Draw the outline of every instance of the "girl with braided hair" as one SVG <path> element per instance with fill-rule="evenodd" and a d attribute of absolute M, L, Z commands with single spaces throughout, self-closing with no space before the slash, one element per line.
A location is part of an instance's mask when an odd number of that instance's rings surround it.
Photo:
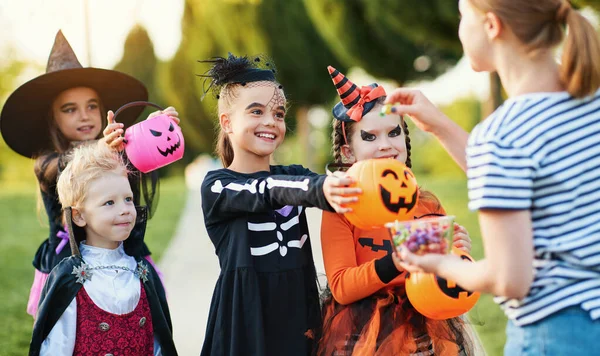
<path fill-rule="evenodd" d="M 404 284 L 406 274 L 393 250 L 386 228 L 364 230 L 352 225 L 343 215 L 323 212 L 321 236 L 323 254 L 329 289 L 325 294 L 323 309 L 324 323 L 318 351 L 318 355 L 474 355 L 474 341 L 463 318 L 457 318 L 439 321 L 426 318 L 415 310 L 407 299 Z M 386 95 L 384 88 L 374 84 L 359 88 L 338 71 L 329 66 L 329 72 L 342 100 L 333 109 L 333 150 L 335 161 L 339 163 L 353 163 L 364 159 L 394 158 L 411 167 L 410 152 L 411 147 L 407 124 L 400 114 L 379 115 Z M 415 219 L 432 215 L 446 215 L 438 199 L 432 193 L 420 190 L 419 201 L 414 214 Z M 456 223 L 453 247 L 470 252 L 470 239 L 465 229 Z M 373 243 L 363 243 L 366 238 Z"/>

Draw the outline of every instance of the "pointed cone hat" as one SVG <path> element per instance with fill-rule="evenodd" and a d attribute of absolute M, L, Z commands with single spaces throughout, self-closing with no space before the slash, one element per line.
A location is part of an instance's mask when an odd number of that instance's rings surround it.
<path fill-rule="evenodd" d="M 50 139 L 49 128 L 50 114 L 53 100 L 64 90 L 77 87 L 88 87 L 94 89 L 98 94 L 105 109 L 115 111 L 124 104 L 134 101 L 146 101 L 148 97 L 148 92 L 144 84 L 132 77 L 121 72 L 96 68 L 83 68 L 73 50 L 61 31 L 58 31 L 47 64 L 46 73 L 31 80 L 22 85 L 13 92 L 7 100 L 0 115 L 0 130 L 3 138 L 10 148 L 21 155 L 32 158 L 46 152 L 55 150 Z M 144 108 L 140 107 L 128 110 L 119 115 L 119 121 L 127 127 L 133 124 Z"/>
<path fill-rule="evenodd" d="M 343 74 L 333 67 L 328 65 L 328 70 L 331 77 L 335 86 L 342 103 L 348 110 L 358 101 L 360 97 L 360 93 L 357 86 L 353 83 Z"/>
<path fill-rule="evenodd" d="M 357 104 L 361 99 L 361 90 L 342 73 L 333 67 L 328 65 L 328 71 L 335 87 L 342 102 L 337 103 L 332 110 L 333 116 L 337 119 L 346 122 L 354 121 L 348 116 L 347 112 Z M 363 110 L 362 115 L 367 113 L 375 106 L 376 101 L 363 102 Z M 368 85 L 373 89 L 379 86 L 375 83 Z M 382 95 L 386 95 L 384 91 Z"/>

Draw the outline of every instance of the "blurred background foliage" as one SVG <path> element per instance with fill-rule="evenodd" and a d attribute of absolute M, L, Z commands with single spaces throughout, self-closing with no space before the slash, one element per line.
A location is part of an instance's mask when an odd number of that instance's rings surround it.
<path fill-rule="evenodd" d="M 216 100 L 210 93 L 202 101 L 204 80 L 196 75 L 204 73 L 210 66 L 197 61 L 231 53 L 238 55 L 267 55 L 275 62 L 279 81 L 283 84 L 291 108 L 287 116 L 288 131 L 286 139 L 275 155 L 275 161 L 283 164 L 300 163 L 320 173 L 331 159 L 331 108 L 339 100 L 326 69 L 330 64 L 348 75 L 358 85 L 366 85 L 373 81 L 384 81 L 394 87 L 436 79 L 453 68 L 462 57 L 462 49 L 457 36 L 459 17 L 456 1 L 436 0 L 184 0 L 184 8 L 181 24 L 181 41 L 175 56 L 165 61 L 157 59 L 152 41 L 146 29 L 139 24 L 132 28 L 124 44 L 123 58 L 113 68 L 132 75 L 148 85 L 151 101 L 163 106 L 175 106 L 179 112 L 186 141 L 186 152 L 184 159 L 161 170 L 161 175 L 165 177 L 164 204 L 172 208 L 162 210 L 170 225 L 155 229 L 168 238 L 184 200 L 185 189 L 181 178 L 185 167 L 200 154 L 212 154 L 216 135 Z M 0 138 L 0 200 L 4 227 L 16 223 L 29 227 L 27 239 L 20 239 L 14 229 L 3 233 L 0 259 L 13 260 L 21 282 L 11 288 L 13 279 L 1 283 L 13 291 L 3 303 L 2 315 L 10 315 L 12 328 L 2 332 L 0 354 L 22 354 L 26 349 L 31 319 L 24 315 L 23 295 L 27 290 L 32 272 L 26 257 L 34 252 L 31 247 L 39 241 L 45 228 L 36 225 L 34 212 L 36 186 L 31 161 L 14 154 Z M 448 211 L 453 213 L 471 232 L 474 243 L 473 255 L 478 258 L 482 256 L 476 215 L 466 209 L 466 180 L 464 174 L 431 135 L 419 131 L 410 123 L 413 166 L 421 185 L 438 195 Z M 489 98 L 482 100 L 472 97 L 457 97 L 449 90 L 451 100 L 441 106 L 445 113 L 468 131 L 502 102 L 505 96 L 496 75 L 489 76 Z M 486 295 L 470 315 L 490 355 L 502 354 L 505 317 Z M 0 64 L 0 106 L 19 84 L 44 72 L 44 68 L 20 61 L 8 50 Z M 594 12 L 600 9 L 600 0 L 573 0 L 574 4 Z M 28 210 L 32 215 L 24 218 Z M 16 203 L 20 209 L 11 208 Z"/>
<path fill-rule="evenodd" d="M 331 158 L 330 149 L 331 116 L 324 117 L 323 110 L 328 112 L 338 99 L 326 69 L 329 64 L 346 73 L 352 68 L 360 68 L 370 77 L 390 81 L 399 86 L 415 81 L 434 79 L 452 68 L 463 55 L 457 34 L 459 19 L 456 3 L 445 0 L 413 0 L 401 2 L 389 0 L 366 1 L 322 0 L 184 0 L 184 9 L 181 25 L 182 39 L 176 54 L 169 61 L 161 61 L 154 55 L 154 46 L 146 30 L 141 25 L 133 26 L 125 42 L 123 56 L 114 69 L 133 75 L 147 85 L 150 95 L 149 100 L 164 106 L 176 106 L 182 119 L 181 125 L 186 138 L 186 154 L 183 160 L 162 170 L 162 176 L 181 174 L 184 166 L 203 153 L 212 153 L 216 134 L 216 100 L 210 93 L 202 100 L 204 80 L 196 76 L 205 72 L 210 66 L 197 61 L 217 56 L 226 56 L 229 51 L 237 55 L 267 55 L 276 63 L 278 80 L 284 85 L 291 109 L 287 116 L 288 130 L 286 141 L 276 155 L 276 160 L 282 163 L 299 162 L 319 172 Z M 416 173 L 461 174 L 443 155 L 435 154 L 441 149 L 431 137 L 413 130 Z M 31 182 L 30 170 L 32 163 L 8 151 L 4 143 L 0 142 L 0 181 Z M 0 105 L 16 86 L 17 80 L 26 68 L 29 79 L 43 72 L 43 68 L 28 68 L 25 63 L 10 60 L 0 67 Z M 469 131 L 481 117 L 480 104 L 474 99 L 461 98 L 443 109 Z M 310 117 L 309 113 L 318 113 L 317 118 Z M 369 84 L 357 81 L 358 86 Z"/>

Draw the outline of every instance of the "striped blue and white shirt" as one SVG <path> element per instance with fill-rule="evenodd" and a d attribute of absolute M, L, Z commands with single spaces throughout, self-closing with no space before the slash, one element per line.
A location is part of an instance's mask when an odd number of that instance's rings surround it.
<path fill-rule="evenodd" d="M 574 99 L 565 92 L 528 94 L 509 99 L 488 118 L 476 126 L 469 138 L 467 152 L 469 208 L 473 210 L 489 208 L 493 209 L 530 210 L 532 214 L 534 246 L 534 280 L 528 296 L 521 301 L 496 298 L 508 317 L 517 325 L 528 325 L 565 308 L 577 305 L 589 312 L 591 319 L 600 319 L 600 92 L 591 98 L 583 100 Z"/>

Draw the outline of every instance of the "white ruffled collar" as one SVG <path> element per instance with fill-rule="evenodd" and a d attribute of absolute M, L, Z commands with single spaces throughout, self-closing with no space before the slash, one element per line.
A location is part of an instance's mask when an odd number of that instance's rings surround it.
<path fill-rule="evenodd" d="M 113 264 L 123 260 L 123 258 L 129 257 L 124 250 L 122 241 L 116 249 L 110 249 L 92 246 L 85 244 L 85 240 L 80 243 L 80 252 L 84 261 L 91 265 L 100 265 Z"/>

